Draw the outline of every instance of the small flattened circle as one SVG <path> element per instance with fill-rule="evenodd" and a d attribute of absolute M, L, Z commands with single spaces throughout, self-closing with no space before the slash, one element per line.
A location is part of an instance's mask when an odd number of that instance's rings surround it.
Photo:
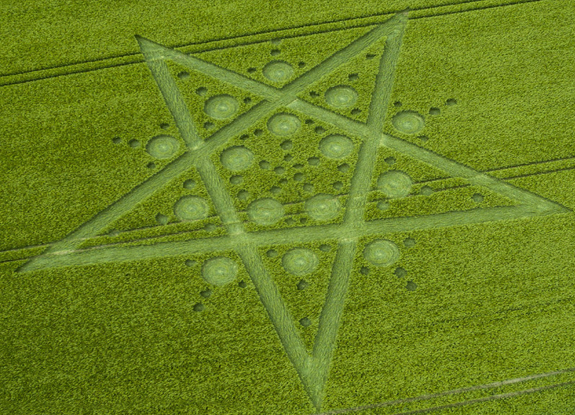
<path fill-rule="evenodd" d="M 156 222 L 161 225 L 165 225 L 168 223 L 169 219 L 167 216 L 160 213 L 159 212 L 156 216 Z"/>
<path fill-rule="evenodd" d="M 349 164 L 345 163 L 343 164 L 338 166 L 338 170 L 343 173 L 346 173 L 350 168 Z"/>
<path fill-rule="evenodd" d="M 272 61 L 265 66 L 262 71 L 264 76 L 268 79 L 274 82 L 284 82 L 288 80 L 292 77 L 294 73 L 294 69 L 289 63 L 282 61 Z"/>
<path fill-rule="evenodd" d="M 353 88 L 349 86 L 343 85 L 333 87 L 326 91 L 325 96 L 326 102 L 330 105 L 336 108 L 349 108 L 353 106 L 357 101 L 358 95 L 357 91 Z"/>
<path fill-rule="evenodd" d="M 392 119 L 392 123 L 394 127 L 399 131 L 406 134 L 415 134 L 419 132 L 424 128 L 425 124 L 424 118 L 419 113 L 412 111 L 403 111 L 396 114 Z"/>
<path fill-rule="evenodd" d="M 335 196 L 327 194 L 319 194 L 309 199 L 305 202 L 305 210 L 309 216 L 317 220 L 323 221 L 333 219 L 339 214 L 341 207 L 339 200 Z"/>
<path fill-rule="evenodd" d="M 403 241 L 405 246 L 409 248 L 415 246 L 416 242 L 413 238 L 407 238 Z"/>
<path fill-rule="evenodd" d="M 434 191 L 432 187 L 425 185 L 427 186 L 423 186 L 420 190 L 420 193 L 425 196 L 429 196 L 434 193 Z"/>
<path fill-rule="evenodd" d="M 345 136 L 341 135 L 331 135 L 324 138 L 320 141 L 319 147 L 321 152 L 327 157 L 333 159 L 341 159 L 346 157 L 350 155 L 354 149 L 354 145 L 351 139 Z"/>
<path fill-rule="evenodd" d="M 311 324 L 311 320 L 307 317 L 305 317 L 299 320 L 300 324 L 305 327 L 309 327 Z"/>
<path fill-rule="evenodd" d="M 263 198 L 255 201 L 250 204 L 247 209 L 248 215 L 251 220 L 260 225 L 271 225 L 276 223 L 283 217 L 285 212 L 284 207 L 281 203 L 271 198 Z"/>
<path fill-rule="evenodd" d="M 202 276 L 205 281 L 213 285 L 222 286 L 231 282 L 236 278 L 238 270 L 238 266 L 236 262 L 226 257 L 216 257 L 204 262 L 202 269 Z"/>
<path fill-rule="evenodd" d="M 191 179 L 187 179 L 183 184 L 183 187 L 190 190 L 194 188 L 196 185 L 196 184 L 195 180 Z"/>
<path fill-rule="evenodd" d="M 400 251 L 396 244 L 391 241 L 382 239 L 378 239 L 368 244 L 364 250 L 364 258 L 375 266 L 389 266 L 396 262 L 400 256 Z"/>
<path fill-rule="evenodd" d="M 251 196 L 249 192 L 244 190 L 242 190 L 238 192 L 237 197 L 240 201 L 244 201 L 248 200 Z"/>
<path fill-rule="evenodd" d="M 184 196 L 177 201 L 174 206 L 174 212 L 177 217 L 182 220 L 194 220 L 203 219 L 207 217 L 209 212 L 209 207 L 207 202 L 203 198 L 195 196 Z"/>
<path fill-rule="evenodd" d="M 309 249 L 303 248 L 296 248 L 287 252 L 282 259 L 282 265 L 287 272 L 294 275 L 305 275 L 311 273 L 317 269 L 319 262 L 317 255 Z"/>
<path fill-rule="evenodd" d="M 236 146 L 228 148 L 221 153 L 220 160 L 223 166 L 228 169 L 232 171 L 241 171 L 246 169 L 252 164 L 254 157 L 253 153 L 247 148 L 243 146 Z"/>
<path fill-rule="evenodd" d="M 390 207 L 388 202 L 384 201 L 379 201 L 376 206 L 377 206 L 378 209 L 382 211 L 388 210 L 389 208 Z"/>
<path fill-rule="evenodd" d="M 234 115 L 238 111 L 239 105 L 237 100 L 233 97 L 225 94 L 221 95 L 214 96 L 207 100 L 204 107 L 206 114 L 213 118 L 221 120 L 226 119 Z"/>
<path fill-rule="evenodd" d="M 402 278 L 406 276 L 407 275 L 407 271 L 403 268 L 402 267 L 398 267 L 394 272 L 394 273 L 398 278 Z"/>
<path fill-rule="evenodd" d="M 269 119 L 267 124 L 269 131 L 276 135 L 281 136 L 285 136 L 293 134 L 300 128 L 301 122 L 297 116 L 291 114 L 285 113 L 276 114 Z"/>
<path fill-rule="evenodd" d="M 175 138 L 171 136 L 165 135 L 161 135 L 152 138 L 146 145 L 146 151 L 153 157 L 159 159 L 167 159 L 173 157 L 178 151 L 180 146 L 180 142 Z"/>
<path fill-rule="evenodd" d="M 384 173 L 379 176 L 377 183 L 378 189 L 382 191 L 387 197 L 394 198 L 399 198 L 407 196 L 411 189 L 413 182 L 409 175 L 403 172 L 397 170 L 393 170 Z"/>

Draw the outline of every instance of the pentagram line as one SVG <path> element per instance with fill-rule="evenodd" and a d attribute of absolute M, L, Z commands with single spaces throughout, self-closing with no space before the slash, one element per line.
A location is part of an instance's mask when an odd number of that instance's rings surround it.
<path fill-rule="evenodd" d="M 16 272 L 24 272 L 33 268 L 33 264 L 43 255 L 47 255 L 61 251 L 69 251 L 76 248 L 86 239 L 95 235 L 110 223 L 122 216 L 125 211 L 129 211 L 139 202 L 150 196 L 159 188 L 189 169 L 190 165 L 194 158 L 194 154 L 187 152 L 169 164 L 159 172 L 144 182 L 134 188 L 129 192 L 99 213 L 62 239 L 52 244 L 38 257 L 33 258 L 27 263 L 21 266 Z"/>
<path fill-rule="evenodd" d="M 188 234 L 193 237 L 194 233 L 202 229 L 195 229 L 193 230 L 184 230 L 165 234 L 157 236 L 136 238 L 128 241 L 112 242 L 86 248 L 74 252 L 85 252 L 102 249 L 119 248 L 125 248 L 125 244 L 130 244 L 141 241 L 146 241 L 178 235 Z M 57 242 L 13 248 L 0 251 L 1 254 L 18 251 L 23 251 L 42 248 L 48 248 Z M 501 177 L 500 180 L 510 180 L 519 177 L 533 176 L 575 169 L 575 165 L 571 167 L 527 174 L 519 176 Z M 131 233 L 159 227 L 161 226 L 170 227 L 170 225 L 153 225 L 122 231 L 120 233 Z M 38 257 L 37 255 L 29 255 L 18 258 L 10 259 L 0 261 L 0 264 L 6 263 L 23 261 Z M 456 189 L 470 186 L 470 184 L 464 184 L 466 185 L 456 186 L 434 189 L 434 193 Z M 446 178 L 441 178 L 416 182 L 413 184 L 419 184 L 434 181 L 442 181 L 451 179 L 451 176 Z M 527 164 L 534 165 L 553 162 L 557 160 L 549 160 Z M 82 241 L 93 239 L 106 237 L 106 235 L 102 235 L 94 237 L 83 238 Z M 494 170 L 511 169 L 525 165 L 519 165 L 517 166 L 507 166 L 504 168 L 498 168 Z M 286 204 L 300 204 L 303 203 L 299 201 Z M 346 192 L 335 197 L 342 196 L 347 196 Z M 480 171 L 487 174 L 491 170 Z M 409 195 L 405 197 L 414 197 L 420 195 Z M 41 267 L 42 270 L 50 267 Z M 217 215 L 207 216 L 209 217 L 216 217 Z M 375 193 L 374 189 L 369 193 Z"/>
<path fill-rule="evenodd" d="M 188 148 L 194 150 L 200 147 L 203 143 L 191 115 L 191 113 L 171 74 L 167 65 L 164 60 L 151 59 L 155 52 L 139 41 L 141 50 L 150 71 L 157 84 L 169 110 L 170 111 L 182 138 Z"/>
<path fill-rule="evenodd" d="M 239 220 L 233 202 L 224 185 L 221 178 L 211 160 L 205 159 L 197 164 L 197 168 L 214 204 L 215 208 L 228 231 L 233 246 L 240 256 L 244 265 L 273 324 L 288 356 L 299 375 L 306 389 L 311 392 L 313 388 L 307 375 L 307 361 L 309 357 L 303 342 L 297 333 L 293 319 L 286 306 L 277 287 L 266 269 L 258 252 L 251 240 L 250 235 L 245 232 L 245 226 Z"/>
<path fill-rule="evenodd" d="M 305 243 L 333 239 L 351 239 L 388 233 L 406 232 L 506 220 L 515 220 L 535 216 L 543 216 L 558 213 L 550 211 L 536 211 L 528 205 L 478 208 L 465 211 L 449 212 L 423 216 L 397 217 L 373 220 L 359 226 L 345 226 L 341 224 L 333 224 L 250 232 L 250 237 L 255 245 L 264 246 L 275 244 Z M 113 262 L 124 262 L 202 253 L 232 249 L 234 244 L 228 235 L 210 238 L 203 238 L 180 241 L 163 242 L 151 245 L 129 246 L 112 246 L 96 247 L 68 252 L 41 255 L 27 271 L 73 266 L 79 266 Z M 209 239 L 210 247 L 205 243 Z"/>
<path fill-rule="evenodd" d="M 382 146 L 390 148 L 448 173 L 453 177 L 465 178 L 474 184 L 484 186 L 496 192 L 504 195 L 523 203 L 538 203 L 543 208 L 555 209 L 559 212 L 568 209 L 558 204 L 546 200 L 525 190 L 503 182 L 496 178 L 489 176 L 474 169 L 446 158 L 430 150 L 420 147 L 405 140 L 383 133 L 381 141 Z M 352 135 L 361 132 L 367 137 L 373 134 L 368 126 L 340 116 L 322 108 L 313 105 L 301 100 L 297 100 L 288 105 L 288 107 L 313 116 L 329 124 L 334 125 Z"/>
<path fill-rule="evenodd" d="M 357 237 L 350 240 L 339 239 L 337 246 L 336 256 L 332 266 L 332 272 L 324 303 L 320 314 L 318 328 L 314 340 L 312 366 L 310 372 L 313 384 L 316 389 L 317 402 L 313 402 L 319 410 L 323 401 L 323 391 L 328 378 L 330 365 L 342 316 L 354 259 L 357 249 Z"/>
<path fill-rule="evenodd" d="M 486 187 L 500 194 L 511 198 L 523 204 L 531 204 L 539 209 L 550 210 L 558 213 L 571 211 L 557 203 L 542 198 L 524 189 L 519 188 L 493 177 L 480 172 L 472 168 L 456 162 L 439 155 L 430 150 L 417 146 L 406 141 L 390 135 L 383 134 L 381 144 L 385 146 L 431 165 L 449 173 L 454 177 L 459 177 L 464 178 L 473 184 Z"/>
<path fill-rule="evenodd" d="M 116 246 L 122 244 L 167 237 L 175 235 L 190 234 L 203 230 L 202 229 L 184 230 L 155 236 L 132 239 L 128 241 L 112 242 L 90 247 L 85 249 L 92 249 Z M 575 166 L 560 168 L 556 169 L 506 177 L 499 177 L 500 180 L 512 180 L 518 178 L 529 177 L 566 171 L 574 170 Z M 488 173 L 494 171 L 513 169 L 524 166 L 538 165 L 558 161 L 569 160 L 575 157 L 569 157 L 560 159 L 546 160 L 538 162 L 479 171 L 481 173 Z M 22 251 L 41 248 L 47 248 L 56 242 L 50 242 L 44 244 L 32 245 L 6 249 L 0 251 L 1 254 L 17 251 Z M 161 227 L 168 228 L 178 224 L 173 222 L 173 224 L 144 226 L 137 228 L 118 231 L 121 233 L 130 233 L 142 231 L 148 229 L 155 229 Z M 439 188 L 434 189 L 434 193 L 462 188 L 471 186 L 471 183 L 462 185 Z M 442 177 L 433 179 L 418 181 L 414 181 L 414 184 L 420 184 L 434 182 L 439 182 L 452 179 L 454 177 Z M 0 259 L 0 264 L 8 262 L 20 261 L 32 258 L 32 256 L 23 256 L 25 257 L 1 261 Z M 82 241 L 98 238 L 104 238 L 108 235 L 100 235 L 93 237 L 83 238 Z M 302 204 L 302 201 L 284 203 L 288 205 Z M 335 197 L 343 197 L 349 195 L 346 193 L 340 193 Z M 417 197 L 420 195 L 414 194 L 409 194 L 406 198 Z M 372 194 L 379 191 L 374 188 L 369 192 Z M 213 218 L 218 216 L 214 214 L 207 217 Z"/>
<path fill-rule="evenodd" d="M 51 244 L 43 245 L 49 249 L 39 256 L 32 257 L 31 259 L 37 260 L 43 255 L 47 255 L 49 258 L 52 253 L 59 251 L 69 251 L 70 249 L 66 249 L 65 246 L 59 247 L 56 245 L 62 244 L 62 240 Z M 146 185 L 150 186 L 151 190 L 149 188 L 147 191 L 152 193 L 157 187 L 153 181 L 144 182 L 144 183 L 135 189 L 130 193 L 127 194 L 125 198 L 121 199 L 116 203 L 120 204 L 125 202 L 128 196 L 130 196 L 133 192 L 140 191 L 140 189 L 145 191 L 146 189 L 141 189 Z M 37 268 L 31 265 L 33 263 L 29 263 L 19 269 L 19 271 L 23 271 L 35 269 L 44 269 L 50 267 L 47 264 L 41 267 Z M 186 169 L 182 164 L 186 164 L 196 158 L 192 158 L 188 158 L 179 162 L 177 159 L 174 163 L 178 162 L 181 168 Z M 117 244 L 110 244 L 106 245 L 102 245 L 103 249 L 112 249 L 116 247 Z M 84 240 L 91 239 L 88 237 L 79 237 L 77 245 Z M 158 175 L 164 174 L 168 172 L 165 168 L 162 172 L 158 173 Z M 542 172 L 538 173 L 533 173 L 532 175 L 540 174 L 544 174 L 548 172 Z M 35 247 L 27 247 L 23 248 L 18 249 L 26 249 L 37 248 Z M 95 247 L 87 250 L 99 249 L 102 249 L 102 248 Z M 152 180 L 158 178 L 157 175 L 152 178 Z M 511 178 L 502 178 L 499 180 L 505 180 Z M 423 181 L 419 183 L 425 183 L 429 181 Z M 436 191 L 446 190 L 444 189 L 438 189 Z M 182 158 L 187 155 L 187 153 L 182 156 Z M 506 168 L 511 168 L 514 166 L 509 166 Z M 100 230 L 104 226 L 99 226 Z M 105 220 L 105 218 L 102 219 L 101 222 Z M 36 247 L 43 247 L 41 245 Z M 512 178 L 516 176 L 512 176 Z M 21 260 L 26 258 L 22 258 Z"/>
<path fill-rule="evenodd" d="M 371 102 L 370 113 L 367 123 L 370 128 L 370 133 L 361 145 L 352 179 L 343 222 L 345 228 L 352 228 L 365 223 L 364 217 L 367 196 L 369 191 L 379 145 L 379 138 L 375 133 L 381 129 L 391 94 L 393 79 L 401 44 L 405 23 L 405 19 L 398 34 L 387 37 L 376 80 Z M 318 328 L 314 342 L 313 357 L 314 370 L 310 371 L 315 380 L 314 385 L 321 385 L 321 391 L 317 392 L 320 397 L 328 377 L 329 368 L 342 315 L 358 243 L 357 238 L 350 240 L 343 240 L 339 243 L 336 258 L 332 267 L 332 274 L 325 301 L 321 311 Z"/>

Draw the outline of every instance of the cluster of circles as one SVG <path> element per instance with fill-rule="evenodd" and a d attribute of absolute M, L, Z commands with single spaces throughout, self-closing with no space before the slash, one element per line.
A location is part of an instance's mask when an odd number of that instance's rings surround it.
<path fill-rule="evenodd" d="M 352 140 L 344 135 L 332 134 L 322 139 L 318 146 L 321 153 L 326 157 L 332 159 L 343 159 L 349 156 L 354 150 L 355 146 Z M 245 146 L 233 146 L 224 150 L 220 156 L 220 160 L 223 166 L 231 171 L 236 172 L 248 169 L 253 163 L 255 159 L 254 153 Z M 267 127 L 272 134 L 282 137 L 288 136 L 296 133 L 301 126 L 301 121 L 297 116 L 287 113 L 279 113 L 271 116 L 267 123 Z M 286 150 L 290 149 L 293 145 L 291 141 L 287 140 L 282 143 L 282 148 Z M 260 166 L 265 162 L 261 162 Z"/>
<path fill-rule="evenodd" d="M 202 267 L 202 276 L 205 281 L 216 286 L 222 286 L 231 282 L 236 278 L 238 271 L 238 266 L 236 262 L 229 258 L 220 256 L 205 261 Z M 319 267 L 319 258 L 311 249 L 303 248 L 295 248 L 286 252 L 283 256 L 281 261 L 284 269 L 292 275 L 301 276 L 313 273 Z M 391 241 L 383 239 L 377 239 L 365 246 L 363 253 L 364 257 L 367 261 L 376 266 L 386 267 L 391 265 L 398 261 L 400 257 L 400 251 L 396 244 Z"/>
<path fill-rule="evenodd" d="M 271 198 L 263 198 L 254 201 L 248 205 L 247 211 L 249 219 L 259 225 L 272 225 L 278 222 L 284 216 L 285 212 L 284 206 L 276 200 Z M 342 208 L 341 204 L 335 196 L 327 194 L 319 194 L 312 197 L 305 202 L 304 208 L 306 212 L 310 217 L 319 221 L 325 221 L 333 219 L 338 216 Z"/>
<path fill-rule="evenodd" d="M 202 267 L 202 278 L 210 284 L 217 286 L 223 286 L 230 283 L 236 278 L 238 271 L 238 264 L 233 260 L 227 257 L 220 256 L 205 261 Z M 286 271 L 294 275 L 304 275 L 309 274 L 315 271 L 319 264 L 319 258 L 312 250 L 304 248 L 296 248 L 287 252 L 282 259 L 282 264 Z"/>
<path fill-rule="evenodd" d="M 146 152 L 151 156 L 157 159 L 168 159 L 173 157 L 177 153 L 180 148 L 180 141 L 172 136 L 163 134 L 152 137 L 148 142 L 146 146 Z M 141 145 L 140 140 L 134 139 L 128 142 L 129 146 L 133 148 L 139 148 Z M 115 137 L 112 141 L 116 144 L 121 143 L 121 138 Z M 161 124 L 164 126 L 168 124 Z"/>
<path fill-rule="evenodd" d="M 275 199 L 269 198 L 263 198 L 254 201 L 248 205 L 247 212 L 249 219 L 259 225 L 272 225 L 278 222 L 285 214 L 285 209 L 283 205 Z M 330 220 L 338 216 L 342 208 L 341 204 L 335 196 L 327 194 L 319 194 L 312 197 L 305 202 L 305 211 L 310 217 L 319 221 L 325 221 Z M 179 219 L 184 221 L 204 219 L 208 217 L 210 210 L 208 203 L 205 199 L 197 196 L 183 196 L 174 204 L 174 213 Z"/>
<path fill-rule="evenodd" d="M 410 135 L 418 133 L 425 127 L 425 120 L 423 116 L 417 112 L 413 111 L 402 111 L 397 113 L 392 119 L 392 124 L 397 131 Z M 441 112 L 440 108 L 435 107 L 431 107 L 429 111 L 429 115 L 439 115 Z M 451 106 L 457 104 L 457 100 L 452 98 L 446 100 L 446 105 Z M 403 105 L 400 101 L 396 101 L 394 105 L 397 109 Z M 424 142 L 429 138 L 425 136 L 420 137 Z"/>

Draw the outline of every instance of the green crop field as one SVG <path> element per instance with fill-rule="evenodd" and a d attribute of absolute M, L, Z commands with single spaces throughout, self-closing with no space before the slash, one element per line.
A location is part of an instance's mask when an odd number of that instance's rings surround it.
<path fill-rule="evenodd" d="M 0 33 L 4 44 L 0 64 L 0 414 L 29 415 L 179 414 L 314 415 L 342 414 L 575 415 L 575 0 L 566 0 L 218 1 L 105 1 L 7 0 L 0 6 Z"/>

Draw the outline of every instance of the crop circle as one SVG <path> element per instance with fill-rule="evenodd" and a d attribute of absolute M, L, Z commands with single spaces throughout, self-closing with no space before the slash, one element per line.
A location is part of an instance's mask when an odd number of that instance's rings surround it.
<path fill-rule="evenodd" d="M 365 259 L 374 265 L 379 266 L 389 266 L 396 262 L 400 256 L 400 251 L 396 244 L 391 241 L 382 239 L 378 239 L 368 244 L 364 250 L 364 255 Z"/>
<path fill-rule="evenodd" d="M 269 131 L 276 135 L 281 136 L 286 136 L 294 134 L 301 126 L 301 122 L 297 116 L 291 114 L 285 113 L 280 113 L 274 115 L 269 119 L 267 124 Z"/>
<path fill-rule="evenodd" d="M 238 110 L 239 106 L 238 101 L 233 97 L 229 95 L 218 95 L 210 98 L 206 101 L 204 108 L 205 113 L 213 118 L 221 120 L 229 118 L 235 114 Z"/>
<path fill-rule="evenodd" d="M 419 113 L 412 111 L 403 111 L 396 114 L 392 119 L 392 123 L 394 127 L 399 131 L 406 134 L 415 134 L 419 132 L 424 128 L 425 124 L 424 118 Z"/>
<path fill-rule="evenodd" d="M 387 197 L 394 198 L 399 198 L 407 196 L 411 189 L 413 182 L 409 175 L 399 170 L 393 170 L 384 173 L 379 176 L 377 183 L 378 189 L 384 193 Z"/>
<path fill-rule="evenodd" d="M 309 199 L 305 202 L 305 210 L 311 218 L 318 220 L 323 221 L 333 219 L 338 215 L 341 208 L 341 205 L 339 201 L 335 196 L 327 194 L 319 194 Z"/>
<path fill-rule="evenodd" d="M 250 150 L 243 146 L 235 146 L 227 149 L 223 151 L 220 157 L 220 161 L 224 167 L 232 171 L 241 171 L 247 169 L 252 164 L 254 157 L 253 153 Z"/>
<path fill-rule="evenodd" d="M 282 259 L 282 264 L 285 270 L 291 274 L 296 275 L 305 275 L 311 273 L 317 269 L 319 262 L 317 255 L 309 249 L 303 248 L 296 248 L 287 252 Z"/>
<path fill-rule="evenodd" d="M 281 203 L 271 198 L 262 198 L 264 199 L 259 199 L 253 202 L 248 206 L 247 211 L 249 219 L 260 225 L 271 225 L 277 223 L 283 216 L 285 212 L 284 207 Z"/>
<path fill-rule="evenodd" d="M 282 61 L 272 61 L 265 66 L 262 71 L 264 76 L 268 79 L 274 82 L 284 82 L 288 80 L 292 77 L 294 73 L 294 69 L 289 63 Z"/>
<path fill-rule="evenodd" d="M 345 136 L 341 135 L 331 135 L 324 138 L 320 141 L 319 148 L 322 153 L 327 157 L 333 159 L 342 159 L 350 155 L 353 151 L 354 147 L 353 143 L 351 139 Z"/>
<path fill-rule="evenodd" d="M 167 159 L 173 157 L 175 153 L 179 150 L 180 142 L 175 138 L 171 136 L 165 135 L 161 135 L 152 138 L 146 145 L 146 151 L 153 157 L 159 159 Z"/>
<path fill-rule="evenodd" d="M 340 85 L 332 88 L 326 91 L 325 96 L 326 102 L 330 105 L 336 108 L 349 108 L 353 106 L 357 101 L 358 95 L 357 91 L 353 88 L 349 86 L 344 85 Z"/>
<path fill-rule="evenodd" d="M 236 278 L 238 270 L 238 266 L 236 262 L 226 257 L 217 257 L 208 260 L 203 264 L 202 271 L 202 276 L 204 280 L 213 285 L 222 286 L 231 282 Z"/>
<path fill-rule="evenodd" d="M 179 219 L 184 220 L 194 220 L 205 219 L 208 215 L 209 211 L 209 207 L 207 202 L 203 198 L 195 196 L 184 196 L 177 201 L 174 206 L 174 213 Z"/>

